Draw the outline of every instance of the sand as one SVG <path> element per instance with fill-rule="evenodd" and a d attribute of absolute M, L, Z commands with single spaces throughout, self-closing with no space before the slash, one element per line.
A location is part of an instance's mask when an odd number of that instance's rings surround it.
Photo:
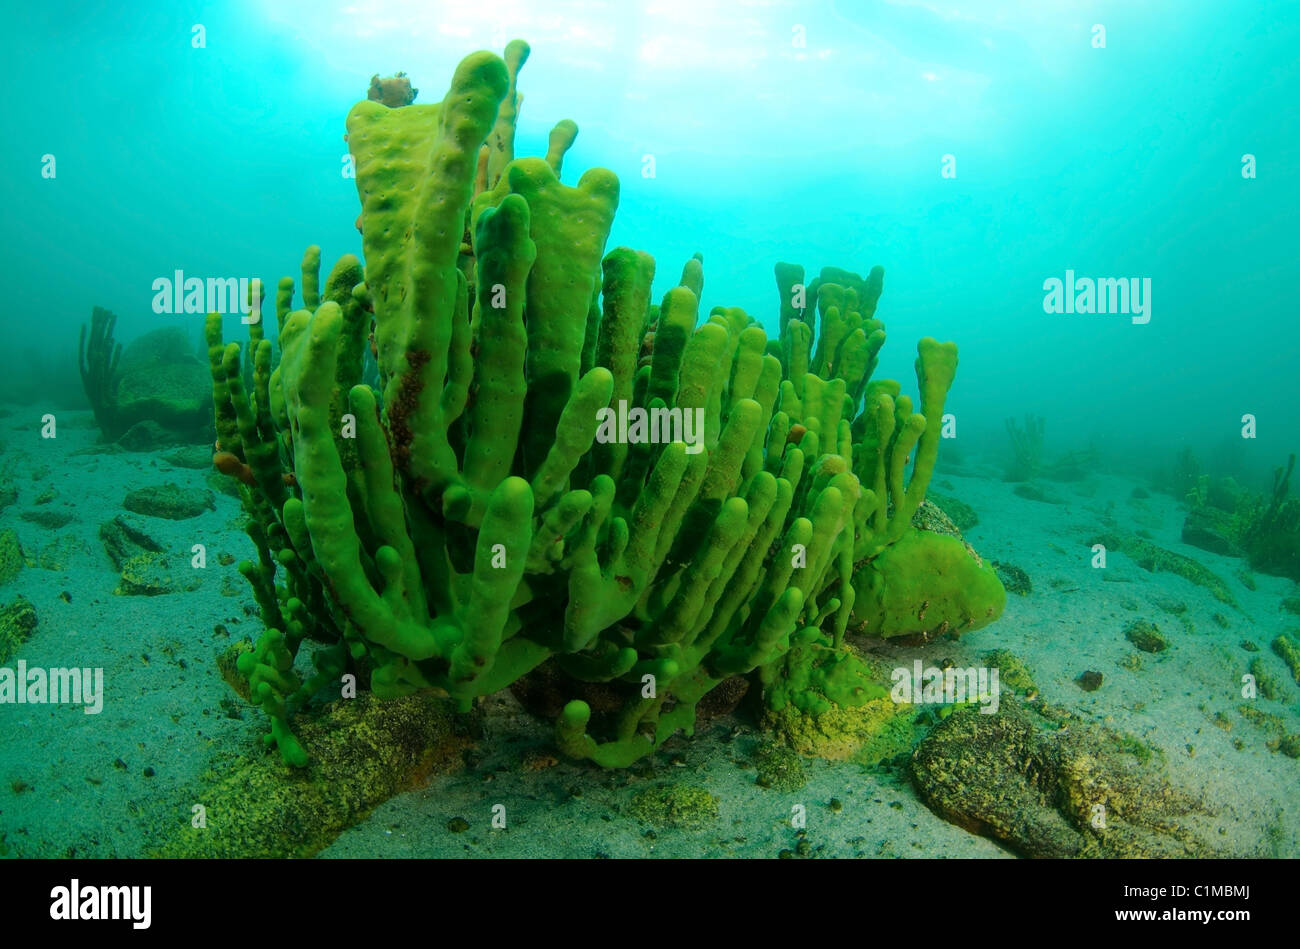
<path fill-rule="evenodd" d="M 189 822 L 205 773 L 260 750 L 261 714 L 240 704 L 216 671 L 216 656 L 230 643 L 262 629 L 247 585 L 218 555 L 250 556 L 236 498 L 214 491 L 215 509 L 184 522 L 138 517 L 169 552 L 175 579 L 195 589 L 154 596 L 116 596 L 118 578 L 99 538 L 100 525 L 119 515 L 128 489 L 170 482 L 195 491 L 209 491 L 208 472 L 170 465 L 159 452 L 87 454 L 98 438 L 89 412 L 60 412 L 57 439 L 40 439 L 38 410 L 13 405 L 0 413 L 5 475 L 18 487 L 18 501 L 0 513 L 0 529 L 14 528 L 31 564 L 0 589 L 0 604 L 24 595 L 36 608 L 40 625 L 17 655 L 31 666 L 102 666 L 107 690 L 101 715 L 70 706 L 0 705 L 0 851 L 12 856 L 137 857 Z M 1011 597 L 1001 620 L 963 638 L 910 647 L 871 643 L 874 652 L 899 666 L 950 658 L 959 666 L 976 665 L 987 650 L 1006 647 L 1031 666 L 1042 699 L 1148 743 L 1163 753 L 1168 778 L 1203 801 L 1214 817 L 1219 847 L 1236 854 L 1300 856 L 1300 762 L 1267 749 L 1267 734 L 1239 714 L 1241 676 L 1256 655 L 1289 686 L 1290 704 L 1255 698 L 1254 705 L 1283 719 L 1289 733 L 1300 731 L 1297 689 L 1267 644 L 1280 632 L 1300 626 L 1279 604 L 1296 589 L 1292 581 L 1256 574 L 1253 592 L 1235 577 L 1244 564 L 1180 544 L 1180 505 L 1169 496 L 1131 497 L 1140 480 L 1111 474 L 1048 487 L 1064 504 L 1019 498 L 991 463 L 937 476 L 935 489 L 971 504 L 981 520 L 966 536 L 983 556 L 1020 566 L 1034 582 L 1032 595 Z M 715 720 L 692 739 L 674 738 L 652 762 L 625 773 L 554 759 L 547 729 L 505 693 L 483 702 L 485 734 L 472 767 L 387 801 L 322 852 L 324 857 L 533 856 L 596 857 L 701 856 L 1008 857 L 1006 849 L 937 818 L 916 796 L 903 769 L 807 760 L 807 786 L 786 793 L 757 786 L 751 753 L 763 737 L 754 725 L 732 719 Z M 1110 553 L 1106 570 L 1093 569 L 1088 542 L 1108 517 L 1127 530 L 1146 529 L 1152 542 L 1192 557 L 1226 580 L 1238 605 L 1233 609 L 1177 575 L 1145 572 L 1122 553 Z M 702 786 L 717 799 L 717 817 L 696 828 L 651 827 L 629 814 L 634 795 L 665 782 Z M 1135 651 L 1122 632 L 1137 617 L 1157 623 L 1173 645 L 1133 670 L 1120 664 Z M 24 511 L 65 508 L 75 519 L 56 531 L 21 518 Z M 1086 669 L 1103 673 L 1101 689 L 1085 693 L 1074 679 Z M 198 542 L 207 548 L 207 568 L 190 568 L 188 551 Z M 791 824 L 797 807 L 807 816 L 803 834 Z"/>

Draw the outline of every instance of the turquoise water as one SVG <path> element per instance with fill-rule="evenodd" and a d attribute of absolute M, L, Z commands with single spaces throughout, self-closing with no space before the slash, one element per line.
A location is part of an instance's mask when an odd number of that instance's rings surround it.
<path fill-rule="evenodd" d="M 62 746 L 54 719 L 29 720 L 0 705 L 0 844 L 21 855 L 139 853 L 164 816 L 125 807 L 151 794 L 139 775 L 171 762 L 164 799 L 246 752 L 258 715 L 217 721 L 224 693 L 211 626 L 257 638 L 236 573 L 154 597 L 114 597 L 120 573 L 103 555 L 101 530 L 131 488 L 169 482 L 215 496 L 194 527 L 158 526 L 163 545 L 186 550 L 198 535 L 234 559 L 249 556 L 236 504 L 162 443 L 140 453 L 103 452 L 77 372 L 76 335 L 97 305 L 117 313 L 116 338 L 126 343 L 160 327 L 179 327 L 201 357 L 202 316 L 154 312 L 160 277 L 295 277 L 304 246 L 321 244 L 326 262 L 362 252 L 355 181 L 344 175 L 344 117 L 375 74 L 408 73 L 422 104 L 439 102 L 462 55 L 524 37 L 533 51 L 521 75 L 516 154 L 541 155 L 554 122 L 571 117 L 581 130 L 565 161 L 565 182 L 596 166 L 616 172 L 622 191 L 608 247 L 633 246 L 656 257 L 654 301 L 672 286 L 692 253 L 704 254 L 704 306 L 739 306 L 777 335 L 776 261 L 886 272 L 879 314 L 890 330 L 879 371 L 910 390 L 916 339 L 956 340 L 961 363 L 948 405 L 958 430 L 945 493 L 982 509 L 972 541 L 984 554 L 1029 568 L 1041 597 L 1080 560 L 1076 548 L 1109 515 L 1231 578 L 1237 613 L 1173 574 L 1130 570 L 1131 596 L 1099 581 L 1074 600 L 1015 601 L 975 645 L 1029 650 L 1053 702 L 1081 701 L 1070 655 L 1090 656 L 1087 631 L 1174 597 L 1160 622 L 1186 634 L 1185 669 L 1222 661 L 1209 712 L 1181 706 L 1186 677 L 1133 686 L 1093 712 L 1140 716 L 1166 698 L 1168 719 L 1123 723 L 1176 755 L 1217 710 L 1232 715 L 1241 640 L 1253 638 L 1279 678 L 1288 674 L 1268 643 L 1298 622 L 1278 604 L 1294 594 L 1291 576 L 1265 575 L 1244 587 L 1242 557 L 1183 545 L 1184 497 L 1167 488 L 1180 451 L 1192 449 L 1200 471 L 1263 493 L 1300 443 L 1295 306 L 1300 19 L 1292 2 L 1048 2 L 604 3 L 57 3 L 11 14 L 0 48 L 6 98 L 6 147 L 0 151 L 9 346 L 0 352 L 1 458 L 16 492 L 0 523 L 15 530 L 26 566 L 0 590 L 4 604 L 24 595 L 40 615 L 31 661 L 79 661 L 73 635 L 96 642 L 89 664 L 117 668 L 140 705 L 109 739 L 89 721 L 74 724 L 96 755 Z M 1046 457 L 1087 450 L 1091 494 L 1066 490 L 1051 509 L 1011 494 L 1001 477 L 1009 450 L 1006 419 L 1043 417 Z M 1249 736 L 1249 771 L 1268 771 L 1236 826 L 1292 847 L 1298 830 L 1281 792 L 1297 773 L 1268 730 Z M 1047 312 L 1052 279 L 1134 280 L 1126 313 Z M 1182 779 L 1234 764 L 1231 741 L 1254 726 L 1238 721 L 1234 733 L 1207 729 L 1223 758 L 1179 760 Z M 153 643 L 147 663 L 120 642 L 133 629 Z M 1294 687 L 1271 711 L 1295 734 Z M 1129 507 L 1136 487 L 1159 495 L 1137 518 Z M 58 445 L 39 438 L 46 412 L 60 419 Z M 226 317 L 226 339 L 243 339 L 237 317 Z M 40 519 L 51 503 L 74 519 Z"/>
<path fill-rule="evenodd" d="M 1250 411 L 1262 422 L 1240 465 L 1257 474 L 1284 460 L 1298 434 L 1291 406 L 1295 328 L 1282 295 L 1295 275 L 1296 154 L 1297 22 L 1289 3 L 811 3 L 739 8 L 698 3 L 635 5 L 508 4 L 487 15 L 459 4 L 361 4 L 333 9 L 289 3 L 185 5 L 48 4 L 26 11 L 3 40 L 11 143 L 0 160 L 10 207 L 0 228 L 18 274 L 10 311 L 41 327 L 23 340 L 38 353 L 58 352 L 95 304 L 119 313 L 122 337 L 153 328 L 151 280 L 173 272 L 260 275 L 272 283 L 296 264 L 299 247 L 319 242 L 328 260 L 359 249 L 354 184 L 339 175 L 344 115 L 375 73 L 409 72 L 423 102 L 440 100 L 453 66 L 465 52 L 527 37 L 534 52 L 523 73 L 518 153 L 540 154 L 552 123 L 569 116 L 581 129 L 569 167 L 610 167 L 624 184 L 610 247 L 626 242 L 660 261 L 655 298 L 693 251 L 705 253 L 709 303 L 741 306 L 761 320 L 774 320 L 773 261 L 886 269 L 886 297 L 896 332 L 956 339 L 964 350 L 953 405 L 976 433 L 1000 438 L 1002 418 L 1030 411 L 1047 416 L 1064 442 L 1097 436 L 1137 466 L 1158 446 L 1217 447 Z M 1042 282 L 1070 270 L 1096 276 L 1151 278 L 1152 322 L 1044 315 Z M 910 363 L 909 344 L 886 349 L 885 370 L 898 374 Z M 41 155 L 56 155 L 58 179 L 41 179 Z M 656 156 L 656 179 L 640 178 L 643 154 Z M 1256 155 L 1257 178 L 1242 179 L 1242 155 Z M 191 48 L 193 25 L 206 26 L 206 49 Z M 943 155 L 956 157 L 956 179 L 941 178 Z M 1093 49 L 1091 27 L 1106 26 L 1106 48 Z"/>

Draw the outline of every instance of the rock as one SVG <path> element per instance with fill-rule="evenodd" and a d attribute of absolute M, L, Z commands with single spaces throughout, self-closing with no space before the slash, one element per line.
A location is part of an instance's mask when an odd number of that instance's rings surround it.
<path fill-rule="evenodd" d="M 191 828 L 188 817 L 153 856 L 172 858 L 276 858 L 313 856 L 379 804 L 400 792 L 425 785 L 430 775 L 451 773 L 463 768 L 463 753 L 472 745 L 450 701 L 423 694 L 381 701 L 362 691 L 354 699 L 337 701 L 316 719 L 294 727 L 312 757 L 306 769 L 295 769 L 283 763 L 278 755 L 241 756 L 233 768 L 209 776 L 203 786 L 192 788 L 182 799 L 206 802 L 208 825 L 203 829 Z"/>
<path fill-rule="evenodd" d="M 997 714 L 984 714 L 974 706 L 958 708 L 923 740 L 911 758 L 912 777 L 921 799 L 941 817 L 974 833 L 1000 840 L 1019 854 L 1030 857 L 1090 857 L 1111 858 L 1217 856 L 1209 841 L 1210 828 L 1197 826 L 1196 801 L 1162 781 L 1151 761 L 1144 765 L 1121 750 L 1121 744 L 1096 727 L 1075 722 L 1069 730 L 1046 731 L 1012 699 L 1004 699 Z M 1175 824 L 1171 817 L 1193 816 L 1186 826 Z"/>
<path fill-rule="evenodd" d="M 0 666 L 5 665 L 15 654 L 20 646 L 28 640 L 38 625 L 38 619 L 34 606 L 20 594 L 14 602 L 0 609 Z"/>
<path fill-rule="evenodd" d="M 63 571 L 74 555 L 89 553 L 89 547 L 84 541 L 70 533 L 65 532 L 56 536 L 53 540 L 42 548 L 37 558 L 37 565 L 42 569 L 57 571 Z"/>
<path fill-rule="evenodd" d="M 151 419 L 145 419 L 134 424 L 117 439 L 116 443 L 125 450 L 133 452 L 147 452 L 174 445 L 177 439 L 176 434 Z"/>
<path fill-rule="evenodd" d="M 182 520 L 196 517 L 209 510 L 215 510 L 215 498 L 210 491 L 185 490 L 172 483 L 138 489 L 127 494 L 122 505 L 129 511 L 150 516 L 174 520 Z"/>
<path fill-rule="evenodd" d="M 659 827 L 676 827 L 686 829 L 699 829 L 718 818 L 717 799 L 702 787 L 680 784 L 660 784 L 655 787 L 642 791 L 635 795 L 628 809 L 628 814 L 640 822 Z"/>
<path fill-rule="evenodd" d="M 176 467 L 194 470 L 206 470 L 212 467 L 213 451 L 211 445 L 188 445 L 176 449 L 163 457 L 164 461 Z"/>
<path fill-rule="evenodd" d="M 1012 492 L 1022 498 L 1039 502 L 1058 505 L 1064 503 L 1056 495 L 1036 485 L 1028 483 L 1016 484 Z"/>
<path fill-rule="evenodd" d="M 1104 678 L 1101 672 L 1093 670 L 1087 670 L 1080 674 L 1075 681 L 1084 691 L 1091 692 L 1095 691 L 1102 685 Z"/>
<path fill-rule="evenodd" d="M 209 366 L 197 357 L 194 344 L 186 332 L 178 327 L 166 327 L 143 335 L 128 345 L 122 353 L 115 395 L 115 421 L 119 430 L 129 430 L 138 423 L 148 420 L 183 437 L 205 439 L 212 427 L 211 376 Z"/>
<path fill-rule="evenodd" d="M 1225 556 L 1239 557 L 1243 555 L 1242 549 L 1230 538 L 1234 529 L 1233 516 L 1214 508 L 1200 507 L 1189 512 L 1182 528 L 1181 538 L 1183 542 L 1209 552 Z"/>
<path fill-rule="evenodd" d="M 1008 593 L 1021 596 L 1029 596 L 1032 592 L 1032 583 L 1030 577 L 1023 569 L 1008 563 L 996 561 L 991 561 L 992 565 L 1004 587 Z"/>
<path fill-rule="evenodd" d="M 979 520 L 977 514 L 972 507 L 959 499 L 929 491 L 926 499 L 937 506 L 952 522 L 961 531 L 967 531 L 978 525 Z"/>
<path fill-rule="evenodd" d="M 1008 688 L 1016 695 L 1033 697 L 1039 694 L 1031 668 L 1021 659 L 1007 649 L 997 649 L 982 654 L 981 659 L 988 667 L 998 669 L 1000 690 Z"/>
<path fill-rule="evenodd" d="M 7 583 L 15 579 L 19 572 L 25 565 L 25 558 L 16 534 L 11 528 L 0 531 L 0 584 Z"/>
<path fill-rule="evenodd" d="M 1135 620 L 1125 629 L 1125 638 L 1139 650 L 1150 653 L 1155 653 L 1163 651 L 1170 647 L 1167 639 L 1155 624 L 1142 620 Z"/>
<path fill-rule="evenodd" d="M 1300 685 L 1300 644 L 1293 640 L 1285 634 L 1279 634 L 1271 644 L 1272 651 L 1283 660 L 1290 670 L 1297 685 Z"/>
<path fill-rule="evenodd" d="M 20 515 L 22 520 L 36 524 L 47 529 L 54 530 L 61 529 L 75 520 L 75 516 L 66 510 L 44 509 L 23 511 Z"/>
<path fill-rule="evenodd" d="M 763 745 L 755 754 L 755 763 L 757 771 L 756 783 L 761 787 L 775 790 L 784 793 L 792 793 L 800 790 L 807 785 L 807 776 L 802 757 L 791 749 L 780 743 L 770 742 Z"/>
<path fill-rule="evenodd" d="M 147 530 L 137 520 L 119 514 L 114 520 L 101 525 L 99 535 L 107 553 L 115 568 L 120 572 L 128 559 L 144 553 L 162 553 L 165 548 L 149 534 Z"/>
<path fill-rule="evenodd" d="M 200 585 L 197 577 L 193 576 L 183 579 L 177 579 L 168 560 L 159 553 L 145 552 L 131 557 L 122 565 L 119 586 L 113 591 L 117 595 L 137 595 L 154 596 L 197 589 Z M 185 569 L 193 573 L 186 560 Z"/>

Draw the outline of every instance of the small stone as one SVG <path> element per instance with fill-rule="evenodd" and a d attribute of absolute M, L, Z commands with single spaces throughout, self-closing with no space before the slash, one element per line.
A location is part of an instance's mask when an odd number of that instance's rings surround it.
<path fill-rule="evenodd" d="M 1103 673 L 1093 670 L 1087 670 L 1080 674 L 1075 680 L 1080 687 L 1085 691 L 1090 692 L 1096 691 L 1103 683 Z"/>
<path fill-rule="evenodd" d="M 1162 652 L 1170 647 L 1167 639 L 1160 631 L 1157 625 L 1143 620 L 1136 620 L 1125 629 L 1125 638 L 1139 650 L 1150 653 Z"/>

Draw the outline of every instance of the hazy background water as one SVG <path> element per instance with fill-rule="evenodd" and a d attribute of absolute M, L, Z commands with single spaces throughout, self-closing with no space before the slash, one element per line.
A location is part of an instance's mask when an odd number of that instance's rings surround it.
<path fill-rule="evenodd" d="M 911 382 L 915 340 L 924 334 L 957 340 L 963 355 L 950 405 L 967 448 L 1002 450 L 1004 418 L 1029 412 L 1047 417 L 1049 452 L 1099 442 L 1116 466 L 1137 471 L 1168 464 L 1182 443 L 1226 470 L 1253 470 L 1257 484 L 1300 443 L 1296 412 L 1297 160 L 1300 156 L 1297 4 L 1290 2 L 1119 2 L 906 0 L 826 3 L 592 2 L 289 2 L 39 3 L 10 14 L 0 46 L 7 109 L 2 232 L 9 265 L 5 311 L 9 344 L 0 355 L 0 396 L 76 403 L 75 335 L 95 304 L 116 311 L 120 340 L 171 322 L 198 328 L 201 317 L 153 315 L 151 281 L 160 276 L 294 275 L 304 246 L 321 243 L 327 262 L 360 249 L 355 184 L 340 174 L 345 116 L 375 73 L 409 72 L 421 102 L 439 102 L 460 56 L 522 36 L 534 49 L 522 75 L 518 154 L 542 154 L 551 124 L 570 116 L 582 131 L 564 166 L 570 184 L 590 166 L 609 166 L 622 178 L 622 199 L 609 247 L 628 243 L 657 257 L 656 298 L 674 282 L 692 251 L 705 253 L 705 306 L 740 305 L 775 330 L 775 260 L 887 271 L 880 314 L 891 332 L 880 372 Z M 1044 314 L 1042 282 L 1071 268 L 1081 276 L 1151 278 L 1152 321 L 1134 326 L 1126 316 Z M 1242 414 L 1259 417 L 1257 441 L 1239 438 Z M 1241 177 L 1244 153 L 1256 155 L 1258 178 Z M 957 178 L 940 177 L 943 155 L 956 157 Z M 57 178 L 41 178 L 44 154 L 56 156 Z M 656 156 L 656 178 L 640 175 L 645 154 Z M 1094 23 L 1106 27 L 1106 48 L 1092 47 Z M 204 25 L 206 48 L 192 48 L 193 25 Z"/>

